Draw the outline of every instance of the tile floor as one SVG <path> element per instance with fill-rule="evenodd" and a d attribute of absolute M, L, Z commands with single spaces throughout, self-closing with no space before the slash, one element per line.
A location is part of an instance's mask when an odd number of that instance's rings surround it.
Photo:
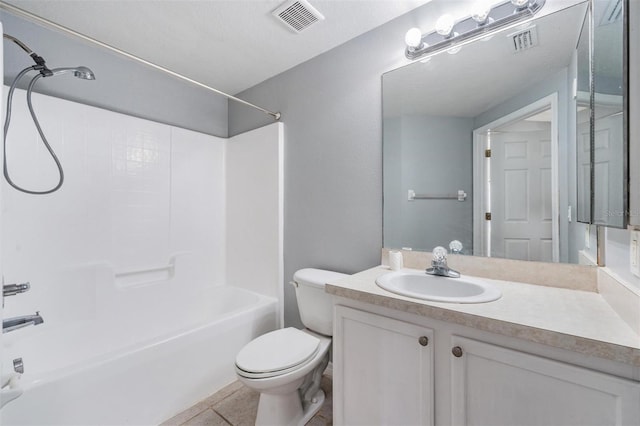
<path fill-rule="evenodd" d="M 257 409 L 259 394 L 236 381 L 209 397 L 161 424 L 161 426 L 254 426 Z M 332 376 L 326 372 L 322 379 L 321 386 L 326 396 L 325 402 L 319 412 L 308 422 L 306 426 L 323 426 L 332 425 Z"/>

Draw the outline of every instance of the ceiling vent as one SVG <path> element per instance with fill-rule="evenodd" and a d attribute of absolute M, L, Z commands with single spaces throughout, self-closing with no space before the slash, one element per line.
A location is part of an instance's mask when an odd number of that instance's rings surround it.
<path fill-rule="evenodd" d="M 275 16 L 275 17 L 290 29 L 296 33 L 299 33 L 316 23 L 325 19 L 323 15 L 321 14 L 305 0 L 288 0 L 271 13 Z"/>
<path fill-rule="evenodd" d="M 514 54 L 531 48 L 538 45 L 538 37 L 536 28 L 537 27 L 533 26 L 521 31 L 511 34 L 507 36 L 511 43 Z"/>

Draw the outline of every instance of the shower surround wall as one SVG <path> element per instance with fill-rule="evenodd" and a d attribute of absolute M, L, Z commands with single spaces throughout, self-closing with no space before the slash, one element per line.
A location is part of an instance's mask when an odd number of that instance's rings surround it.
<path fill-rule="evenodd" d="M 66 181 L 61 190 L 48 196 L 29 196 L 13 190 L 5 183 L 2 188 L 3 272 L 6 283 L 31 281 L 31 291 L 5 300 L 4 318 L 40 312 L 46 322 L 4 335 L 3 368 L 9 369 L 15 357 L 23 357 L 25 394 L 3 408 L 3 421 L 10 423 L 72 424 L 76 423 L 145 424 L 158 423 L 189 406 L 235 379 L 233 360 L 238 350 L 253 338 L 280 325 L 282 312 L 282 124 L 273 124 L 227 140 L 34 93 L 33 102 L 43 129 L 64 166 Z M 9 171 L 16 182 L 30 189 L 45 189 L 58 180 L 54 164 L 40 143 L 27 111 L 24 91 L 15 92 L 13 117 L 8 135 Z M 245 272 L 229 271 L 227 264 L 239 268 L 253 248 L 270 262 Z M 72 408 L 76 396 L 86 402 L 87 410 Z M 229 242 L 228 228 L 238 240 Z M 252 232 L 238 235 L 243 226 Z"/>

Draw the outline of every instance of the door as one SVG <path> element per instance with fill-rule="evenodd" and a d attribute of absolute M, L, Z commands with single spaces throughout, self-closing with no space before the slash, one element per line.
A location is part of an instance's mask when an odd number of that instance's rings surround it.
<path fill-rule="evenodd" d="M 417 325 L 341 306 L 336 306 L 334 341 L 334 424 L 342 425 L 434 425 L 433 339 L 433 330 Z"/>
<path fill-rule="evenodd" d="M 566 225 L 568 218 L 559 214 L 559 168 L 560 160 L 558 124 L 558 94 L 554 93 L 474 130 L 474 205 L 474 253 L 487 256 L 526 260 L 549 261 L 557 262 L 567 257 L 560 250 L 559 238 L 561 222 Z"/>
<path fill-rule="evenodd" d="M 491 132 L 491 155 L 490 159 L 491 175 L 491 256 L 511 259 L 541 261 L 549 262 L 553 261 L 552 214 L 552 172 L 551 127 L 549 122 L 525 122 L 521 122 Z"/>
<path fill-rule="evenodd" d="M 451 338 L 452 424 L 458 425 L 527 426 L 541 426 L 636 425 L 640 416 L 640 383 L 513 350 L 457 336 Z"/>

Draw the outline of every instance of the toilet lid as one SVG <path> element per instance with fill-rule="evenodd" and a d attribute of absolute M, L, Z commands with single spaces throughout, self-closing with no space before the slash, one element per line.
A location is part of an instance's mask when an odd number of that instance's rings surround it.
<path fill-rule="evenodd" d="M 317 353 L 320 342 L 318 338 L 294 328 L 285 328 L 265 334 L 248 343 L 238 354 L 236 358 L 236 366 L 245 372 L 264 373 L 284 370 L 305 363 Z"/>

